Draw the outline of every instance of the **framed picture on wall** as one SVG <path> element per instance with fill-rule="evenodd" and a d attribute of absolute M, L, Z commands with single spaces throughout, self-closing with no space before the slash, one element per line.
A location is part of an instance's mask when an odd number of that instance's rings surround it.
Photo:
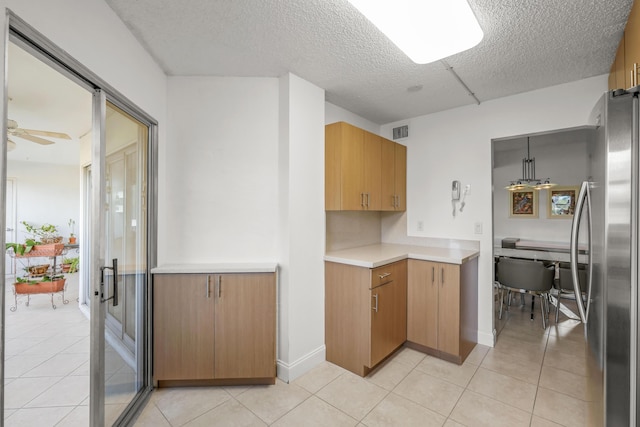
<path fill-rule="evenodd" d="M 548 218 L 561 219 L 563 218 L 568 219 L 572 218 L 576 207 L 576 203 L 580 188 L 576 186 L 567 186 L 563 187 L 555 187 L 547 190 L 548 192 L 547 209 Z"/>
<path fill-rule="evenodd" d="M 526 189 L 524 190 L 512 191 L 509 195 L 509 217 L 514 218 L 538 218 L 538 200 L 537 191 L 532 189 Z"/>

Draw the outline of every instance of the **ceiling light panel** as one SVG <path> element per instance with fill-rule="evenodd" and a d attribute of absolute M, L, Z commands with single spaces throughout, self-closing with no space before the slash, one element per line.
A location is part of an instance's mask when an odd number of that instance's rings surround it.
<path fill-rule="evenodd" d="M 483 39 L 483 32 L 466 0 L 347 0 L 355 7 L 413 61 L 419 64 L 427 64 L 466 50 L 478 44 Z"/>

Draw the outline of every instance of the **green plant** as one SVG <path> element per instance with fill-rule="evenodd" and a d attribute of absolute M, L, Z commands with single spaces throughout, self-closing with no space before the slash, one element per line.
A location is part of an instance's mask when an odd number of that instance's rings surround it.
<path fill-rule="evenodd" d="M 75 236 L 74 232 L 75 228 L 75 220 L 71 219 L 69 219 L 68 224 L 70 228 L 71 232 L 70 231 L 70 236 L 73 237 Z"/>
<path fill-rule="evenodd" d="M 26 283 L 32 285 L 39 283 L 41 282 L 39 280 L 35 280 L 25 279 L 20 277 L 16 277 L 16 283 Z"/>
<path fill-rule="evenodd" d="M 78 271 L 79 265 L 79 257 L 72 257 L 70 258 L 64 258 L 62 262 L 62 263 L 70 266 L 69 269 L 69 273 L 74 273 Z"/>
<path fill-rule="evenodd" d="M 54 276 L 44 275 L 42 278 L 41 282 L 50 282 L 64 278 L 64 275 L 60 275 L 62 274 L 58 275 L 52 275 Z"/>
<path fill-rule="evenodd" d="M 23 255 L 29 253 L 37 243 L 34 239 L 26 239 L 24 244 L 14 243 L 6 243 L 6 250 L 12 249 L 16 255 Z"/>
<path fill-rule="evenodd" d="M 56 238 L 58 235 L 58 231 L 56 226 L 51 224 L 46 223 L 38 227 L 25 221 L 21 221 L 21 223 L 26 229 L 27 233 L 31 234 L 33 240 L 44 240 Z"/>

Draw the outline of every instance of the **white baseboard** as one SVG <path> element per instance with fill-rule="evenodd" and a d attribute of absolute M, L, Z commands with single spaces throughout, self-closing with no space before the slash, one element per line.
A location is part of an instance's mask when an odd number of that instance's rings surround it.
<path fill-rule="evenodd" d="M 491 347 L 494 347 L 495 343 L 495 330 L 491 333 L 489 333 L 478 331 L 478 344 L 480 344 Z"/>
<path fill-rule="evenodd" d="M 277 377 L 284 382 L 288 383 L 301 376 L 313 368 L 326 360 L 326 349 L 324 345 L 291 363 L 286 363 L 280 360 L 277 360 Z"/>

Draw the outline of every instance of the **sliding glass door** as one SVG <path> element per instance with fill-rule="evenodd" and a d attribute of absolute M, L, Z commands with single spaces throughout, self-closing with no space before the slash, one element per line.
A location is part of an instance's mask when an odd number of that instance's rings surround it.
<path fill-rule="evenodd" d="M 148 384 L 145 380 L 148 364 L 147 328 L 148 250 L 148 219 L 147 202 L 149 127 L 121 108 L 108 101 L 103 91 L 96 91 L 94 97 L 95 133 L 92 154 L 91 174 L 93 193 L 91 230 L 94 252 L 92 256 L 93 296 L 91 306 L 92 331 L 91 347 L 92 396 L 96 397 L 91 403 L 91 420 L 93 425 L 109 425 L 118 424 L 132 413 L 136 402 L 145 391 Z"/>

